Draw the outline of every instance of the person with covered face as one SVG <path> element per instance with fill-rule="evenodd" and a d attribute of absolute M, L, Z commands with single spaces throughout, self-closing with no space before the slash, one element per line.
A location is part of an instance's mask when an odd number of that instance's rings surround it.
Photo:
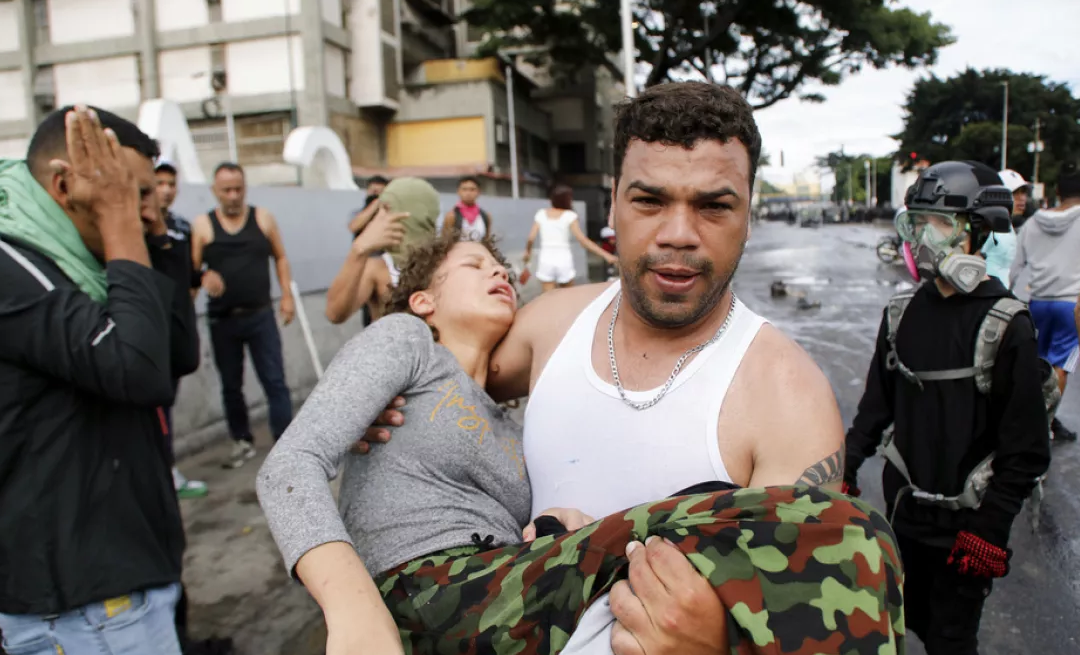
<path fill-rule="evenodd" d="M 1013 197 L 993 169 L 975 162 L 948 161 L 927 168 L 907 192 L 905 209 L 896 218 L 912 274 L 925 284 L 893 298 L 884 312 L 862 400 L 846 439 L 845 491 L 858 496 L 857 471 L 880 444 L 887 463 L 882 477 L 887 504 L 905 565 L 906 625 L 922 639 L 929 654 L 975 655 L 980 617 L 994 580 L 1009 573 L 1009 530 L 1022 505 L 1049 464 L 1049 427 L 1042 389 L 1050 368 L 1039 359 L 1034 325 L 1026 307 L 998 279 L 987 275 L 986 262 L 978 253 L 991 234 L 1009 231 Z"/>
<path fill-rule="evenodd" d="M 326 317 L 333 324 L 343 323 L 367 305 L 372 320 L 381 317 L 394 289 L 399 282 L 401 268 L 408 250 L 430 241 L 435 237 L 439 210 L 438 193 L 431 184 L 420 178 L 405 177 L 393 180 L 382 191 L 377 201 L 360 215 L 351 227 L 356 232 L 349 252 L 327 293 Z"/>
<path fill-rule="evenodd" d="M 48 114 L 30 140 L 26 160 L 0 160 L 0 398 L 0 630 L 6 651 L 22 655 L 181 654 L 174 617 L 180 586 L 185 534 L 173 483 L 163 410 L 174 402 L 173 367 L 198 348 L 193 330 L 179 330 L 177 295 L 186 302 L 191 273 L 181 250 L 169 239 L 155 193 L 154 160 L 159 154 L 157 143 L 133 124 L 102 109 L 69 106 Z"/>

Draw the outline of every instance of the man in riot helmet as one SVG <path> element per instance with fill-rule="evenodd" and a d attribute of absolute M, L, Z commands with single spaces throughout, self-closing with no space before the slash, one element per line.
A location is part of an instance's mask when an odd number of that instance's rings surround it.
<path fill-rule="evenodd" d="M 845 491 L 858 496 L 857 470 L 878 447 L 887 461 L 882 480 L 888 509 L 905 564 L 906 625 L 922 639 L 929 654 L 975 655 L 980 616 L 993 581 L 1009 572 L 1008 538 L 1013 521 L 1049 463 L 1049 428 L 1042 387 L 1050 369 L 1039 359 L 1034 327 L 1027 309 L 996 279 L 986 275 L 986 262 L 978 253 L 992 232 L 1008 231 L 1013 198 L 995 171 L 981 163 L 948 161 L 927 168 L 906 194 L 906 208 L 895 221 L 923 284 L 890 300 L 882 321 L 862 400 L 846 441 Z"/>

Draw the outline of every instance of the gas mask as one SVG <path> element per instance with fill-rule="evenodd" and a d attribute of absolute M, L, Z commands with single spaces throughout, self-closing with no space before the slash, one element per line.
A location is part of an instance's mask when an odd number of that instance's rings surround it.
<path fill-rule="evenodd" d="M 931 279 L 939 277 L 952 286 L 960 293 L 968 294 L 974 291 L 986 275 L 986 261 L 979 255 L 966 253 L 961 246 L 965 233 L 955 216 L 947 213 L 911 210 L 900 213 L 896 221 L 898 232 L 911 249 L 915 267 L 920 279 Z"/>
<path fill-rule="evenodd" d="M 968 294 L 974 291 L 986 275 L 987 263 L 981 256 L 968 254 L 959 246 L 943 246 L 935 243 L 933 238 L 927 236 L 925 230 L 923 236 L 913 249 L 916 266 L 921 278 L 931 279 L 935 277 L 940 277 L 956 289 L 959 293 Z"/>

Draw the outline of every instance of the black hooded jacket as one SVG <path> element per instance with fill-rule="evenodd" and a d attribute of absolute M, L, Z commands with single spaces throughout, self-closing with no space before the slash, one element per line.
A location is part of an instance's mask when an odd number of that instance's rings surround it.
<path fill-rule="evenodd" d="M 958 531 L 967 530 L 999 546 L 1006 546 L 1013 520 L 1049 463 L 1049 436 L 1034 327 L 1029 315 L 1021 313 L 1013 320 L 1002 338 L 993 371 L 991 394 L 980 394 L 973 378 L 925 383 L 923 391 L 897 371 L 887 370 L 887 322 L 883 317 L 858 414 L 846 436 L 846 482 L 855 483 L 857 470 L 881 442 L 883 430 L 895 424 L 895 442 L 916 485 L 929 492 L 957 495 L 973 468 L 993 451 L 993 477 L 979 510 L 952 511 L 918 503 L 905 494 L 892 522 L 897 532 L 931 546 L 950 548 Z M 977 331 L 996 300 L 1011 295 L 997 279 L 990 279 L 982 282 L 972 294 L 943 297 L 933 283 L 923 284 L 912 299 L 897 330 L 897 350 L 900 361 L 910 369 L 926 371 L 961 368 L 973 365 Z M 898 492 L 907 484 L 896 468 L 886 464 L 882 482 L 890 514 Z"/>
<path fill-rule="evenodd" d="M 93 301 L 51 260 L 33 248 L 0 239 L 0 504 L 0 612 L 15 614 L 52 614 L 180 580 L 184 535 L 159 409 L 173 404 L 172 358 L 191 352 L 192 342 L 174 329 L 174 294 L 187 295 L 189 283 L 181 279 L 182 255 L 170 249 L 151 250 L 153 260 L 175 275 L 164 274 L 128 260 L 114 260 L 105 265 L 109 296 L 104 304 Z"/>
<path fill-rule="evenodd" d="M 188 288 L 198 288 L 198 276 L 193 270 L 190 240 L 190 228 L 185 221 L 174 216 L 170 213 L 166 220 L 167 234 L 159 237 L 147 236 L 146 240 L 153 269 L 170 278 L 174 284 L 170 314 L 170 365 L 172 376 L 177 380 L 197 370 L 200 362 L 200 341 L 197 329 L 195 306 Z"/>

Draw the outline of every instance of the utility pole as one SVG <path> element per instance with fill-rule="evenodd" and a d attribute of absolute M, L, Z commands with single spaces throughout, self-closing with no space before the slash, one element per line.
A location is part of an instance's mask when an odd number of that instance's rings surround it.
<path fill-rule="evenodd" d="M 1003 111 L 1002 130 L 1001 159 L 1001 170 L 1007 169 L 1007 146 L 1008 124 L 1009 94 L 1009 82 L 1005 81 L 1001 83 L 1004 87 Z"/>
<path fill-rule="evenodd" d="M 634 40 L 633 15 L 631 5 L 631 0 L 620 0 L 620 13 L 622 37 L 624 84 L 627 97 L 636 97 L 636 85 L 634 73 L 636 54 Z"/>

